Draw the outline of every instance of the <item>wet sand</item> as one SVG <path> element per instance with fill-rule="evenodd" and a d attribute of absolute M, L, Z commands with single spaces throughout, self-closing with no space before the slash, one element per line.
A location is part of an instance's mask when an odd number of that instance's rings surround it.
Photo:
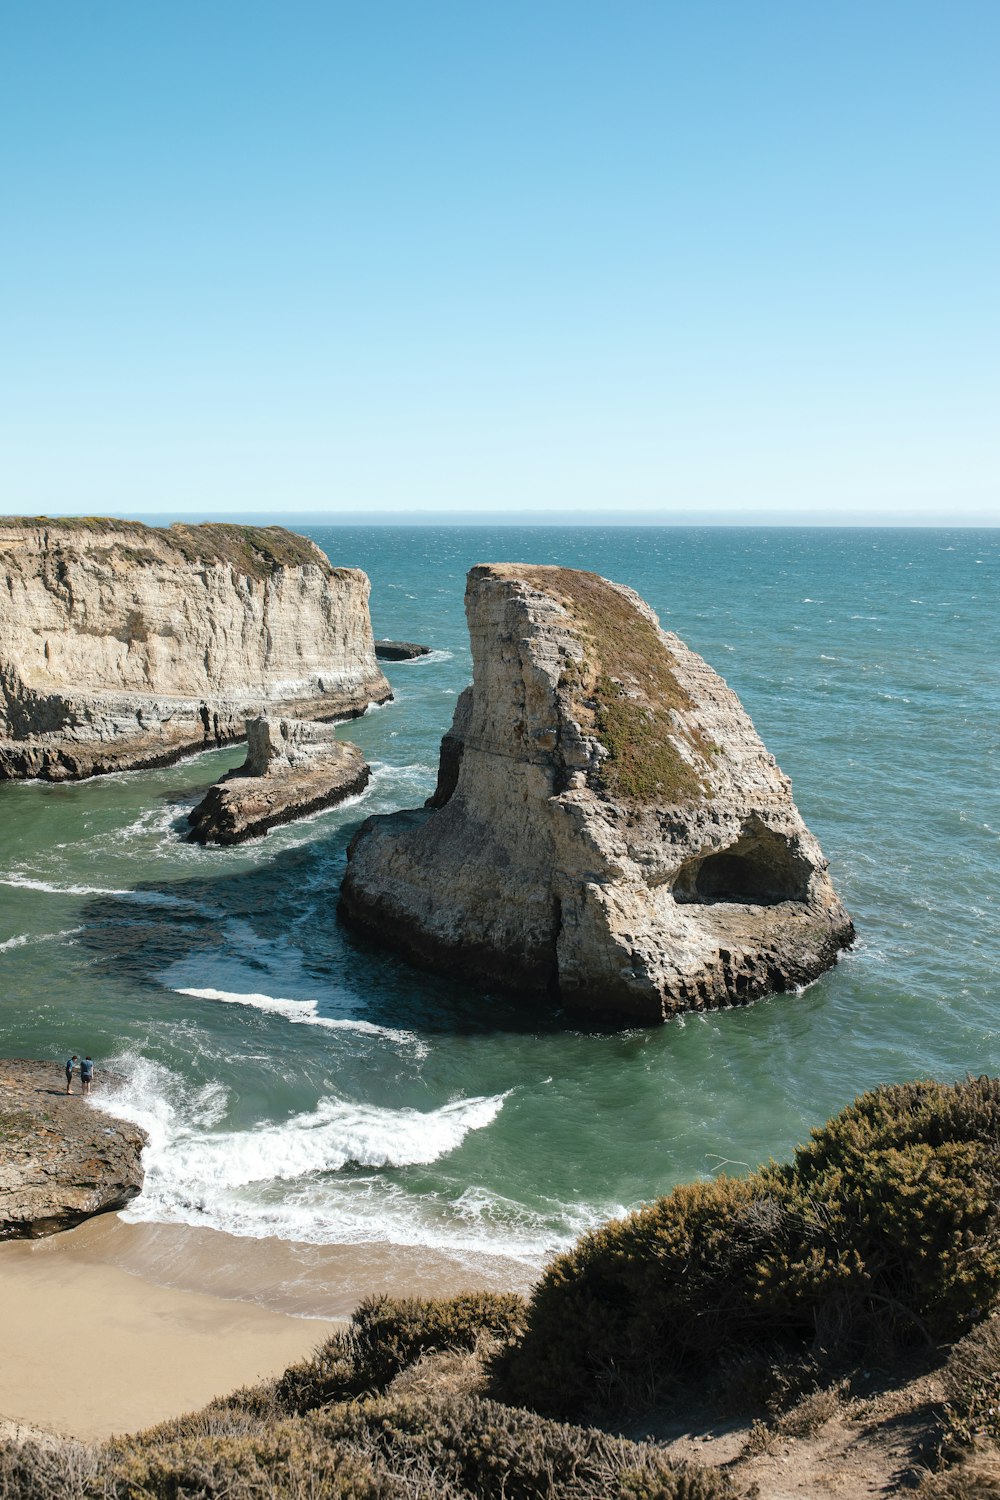
<path fill-rule="evenodd" d="M 86 1439 L 139 1429 L 202 1405 L 212 1397 L 275 1374 L 312 1351 L 367 1294 L 382 1291 L 397 1295 L 446 1295 L 473 1287 L 527 1291 L 533 1273 L 519 1262 L 483 1257 L 462 1258 L 407 1247 L 295 1245 L 275 1240 L 249 1240 L 183 1226 L 129 1225 L 109 1214 L 46 1240 L 0 1244 L 0 1326 L 4 1331 L 4 1358 L 0 1363 L 0 1417 Z"/>

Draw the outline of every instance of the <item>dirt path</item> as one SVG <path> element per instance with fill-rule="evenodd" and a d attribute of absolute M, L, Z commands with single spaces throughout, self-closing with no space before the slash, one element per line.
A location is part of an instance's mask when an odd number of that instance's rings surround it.
<path fill-rule="evenodd" d="M 819 1500 L 858 1500 L 897 1494 L 908 1489 L 925 1466 L 935 1438 L 943 1390 L 938 1376 L 926 1373 L 899 1386 L 883 1389 L 868 1397 L 845 1400 L 811 1398 L 771 1427 L 734 1424 L 674 1437 L 665 1445 L 669 1456 L 720 1466 L 731 1475 L 742 1495 L 760 1494 L 761 1500 L 800 1500 L 804 1495 Z"/>

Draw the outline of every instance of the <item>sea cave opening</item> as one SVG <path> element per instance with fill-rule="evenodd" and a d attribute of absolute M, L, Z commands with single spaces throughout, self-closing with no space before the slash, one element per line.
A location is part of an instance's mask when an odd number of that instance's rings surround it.
<path fill-rule="evenodd" d="M 726 903 L 750 905 L 771 905 L 806 899 L 810 868 L 808 861 L 796 852 L 787 839 L 761 825 L 746 827 L 737 842 L 726 849 L 690 860 L 679 871 L 673 887 L 674 900 L 688 904 Z"/>

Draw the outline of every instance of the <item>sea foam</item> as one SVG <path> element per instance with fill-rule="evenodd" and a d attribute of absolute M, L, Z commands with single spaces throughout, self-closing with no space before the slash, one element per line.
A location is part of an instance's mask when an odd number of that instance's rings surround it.
<path fill-rule="evenodd" d="M 250 1238 L 273 1236 L 315 1243 L 384 1242 L 504 1254 L 535 1263 L 566 1237 L 484 1189 L 469 1186 L 453 1205 L 411 1192 L 384 1170 L 429 1165 L 457 1150 L 471 1132 L 489 1128 L 504 1107 L 510 1093 L 453 1099 L 433 1110 L 381 1107 L 330 1096 L 320 1098 L 314 1109 L 242 1130 L 220 1129 L 228 1107 L 229 1092 L 217 1081 L 192 1091 L 177 1074 L 150 1059 L 128 1053 L 109 1062 L 109 1074 L 117 1075 L 108 1092 L 91 1101 L 92 1106 L 139 1124 L 149 1135 L 143 1158 L 145 1185 L 124 1216 L 131 1222 L 168 1222 L 207 1226 Z"/>
<path fill-rule="evenodd" d="M 426 1055 L 426 1045 L 412 1032 L 386 1027 L 361 1019 L 326 1017 L 318 1014 L 318 1001 L 314 999 L 297 999 L 274 997 L 261 993 L 229 992 L 211 988 L 177 987 L 175 993 L 216 1002 L 239 1005 L 281 1016 L 295 1024 L 308 1024 L 335 1031 L 346 1031 L 377 1036 L 416 1048 L 422 1055 Z"/>
<path fill-rule="evenodd" d="M 0 877 L 0 884 L 15 888 L 22 888 L 53 895 L 111 896 L 131 900 L 141 905 L 179 907 L 194 904 L 165 892 L 123 888 L 97 887 L 74 883 L 60 884 L 17 874 L 9 873 Z"/>

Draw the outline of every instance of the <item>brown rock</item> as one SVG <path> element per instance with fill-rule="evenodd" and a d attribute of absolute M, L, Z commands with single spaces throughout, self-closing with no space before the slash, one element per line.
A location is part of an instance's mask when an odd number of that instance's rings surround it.
<path fill-rule="evenodd" d="M 392 640 L 384 638 L 375 641 L 375 653 L 377 658 L 392 661 L 402 661 L 415 659 L 430 654 L 430 648 L 424 645 L 411 642 Z"/>
<path fill-rule="evenodd" d="M 0 1239 L 42 1237 L 73 1226 L 98 1213 L 121 1209 L 140 1192 L 143 1179 L 140 1157 L 147 1136 L 138 1126 L 111 1118 L 80 1096 L 78 1076 L 74 1081 L 74 1094 L 65 1095 L 64 1063 L 17 1059 L 0 1061 Z M 102 1080 L 98 1074 L 92 1098 L 99 1099 Z"/>

